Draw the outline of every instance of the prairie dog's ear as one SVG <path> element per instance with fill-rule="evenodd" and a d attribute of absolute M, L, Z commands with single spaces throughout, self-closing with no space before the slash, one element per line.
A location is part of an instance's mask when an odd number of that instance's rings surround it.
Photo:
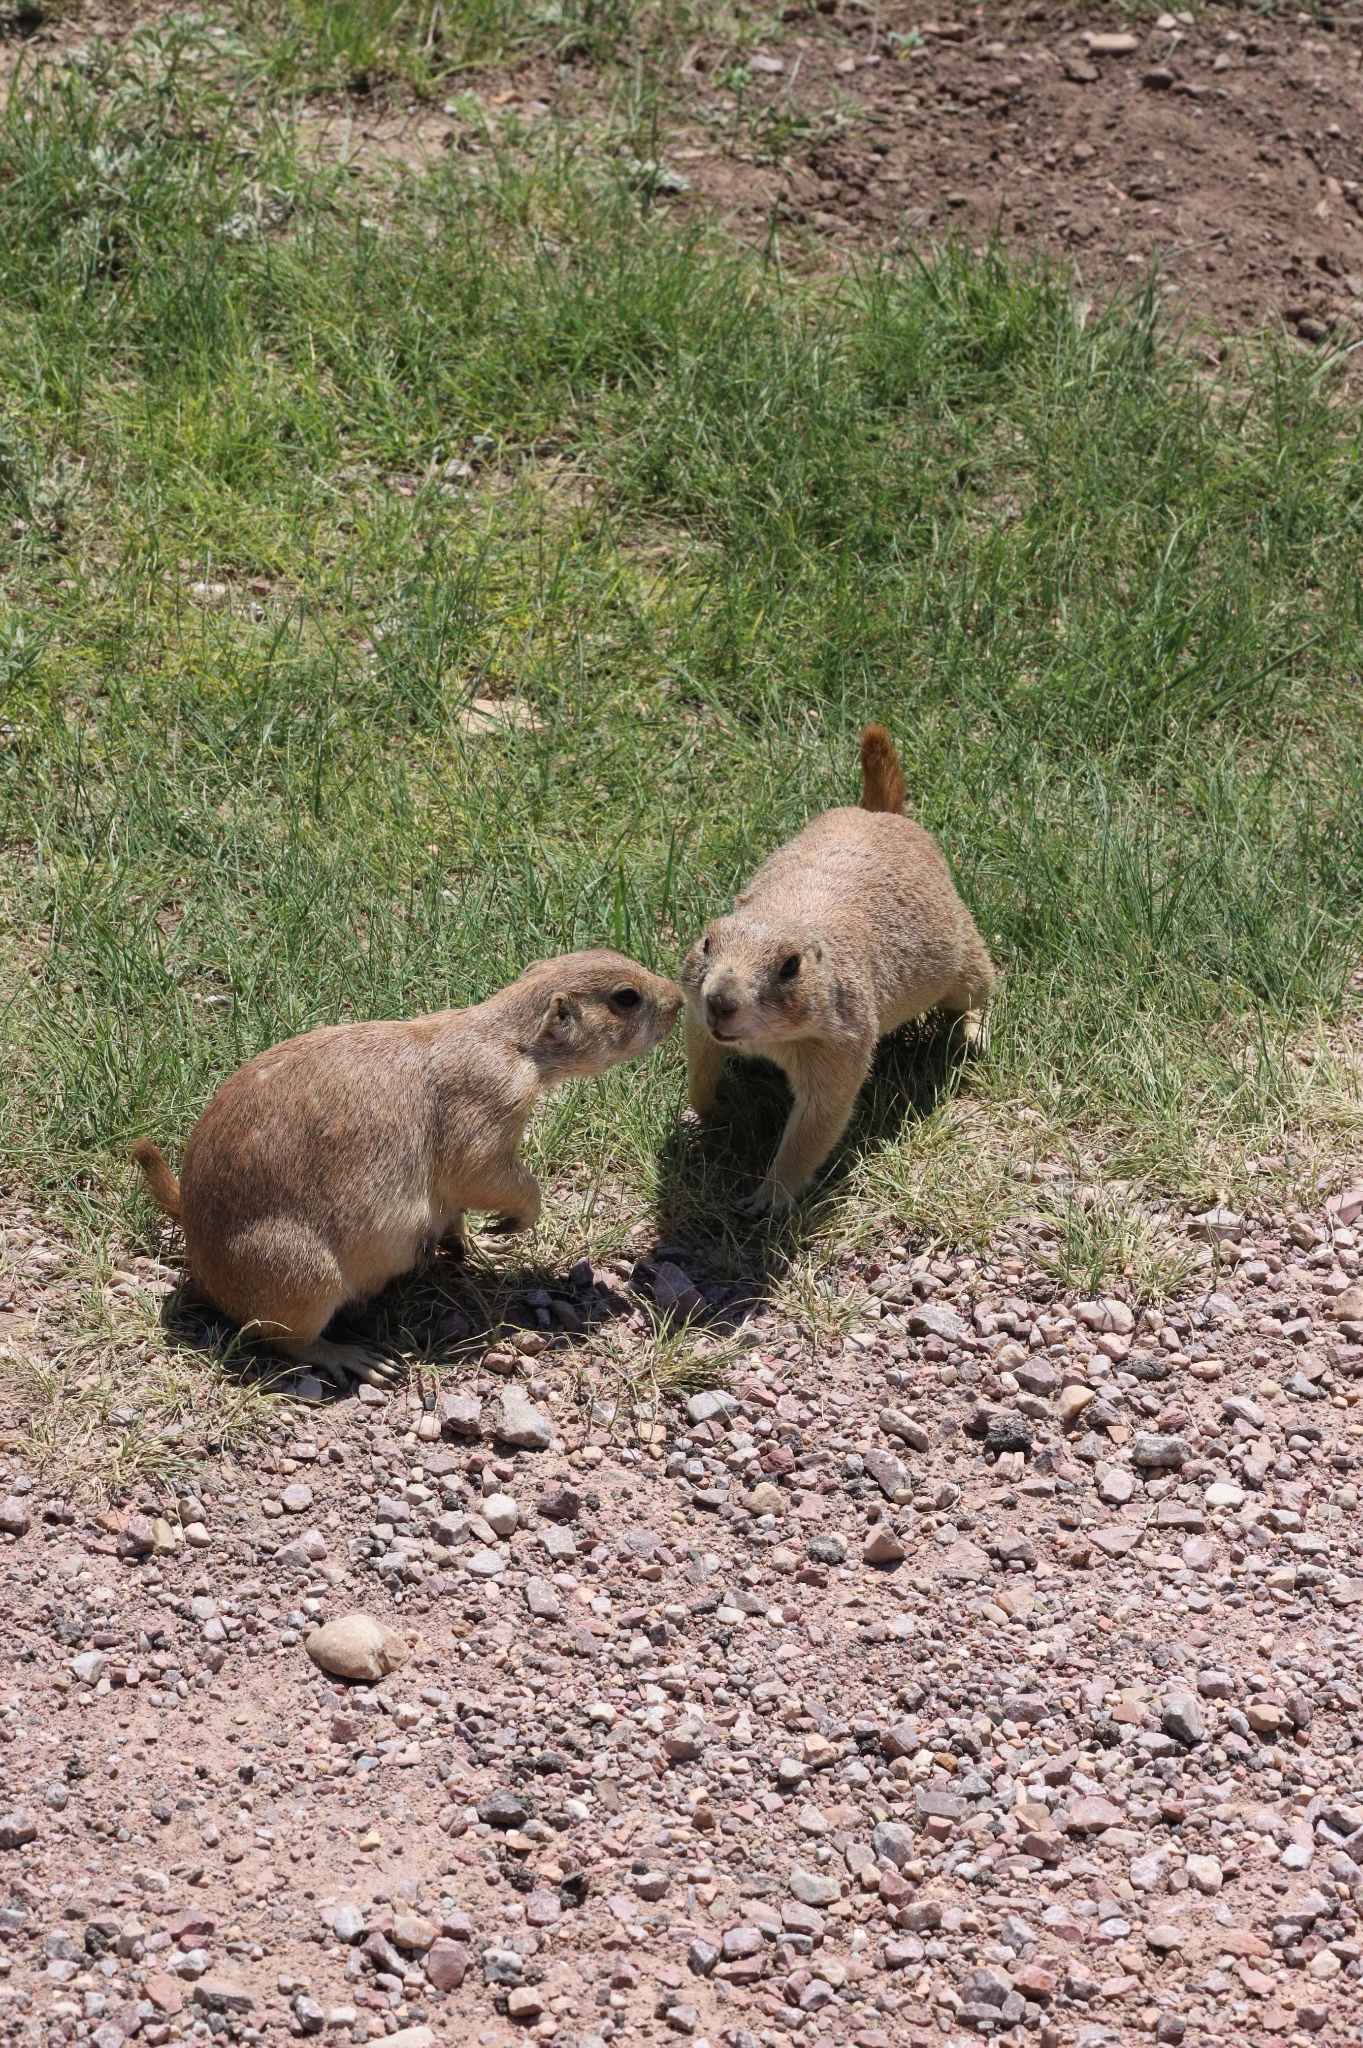
<path fill-rule="evenodd" d="M 550 1045 L 566 1045 L 576 1038 L 582 1015 L 581 1003 L 577 998 L 563 991 L 555 991 L 549 998 L 537 1034 L 539 1042 Z"/>

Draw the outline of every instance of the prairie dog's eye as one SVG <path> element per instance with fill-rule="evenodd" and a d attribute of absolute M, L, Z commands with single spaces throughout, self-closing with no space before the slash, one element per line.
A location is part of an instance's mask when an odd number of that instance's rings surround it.
<path fill-rule="evenodd" d="M 779 979 L 783 981 L 793 980 L 798 974 L 801 962 L 799 953 L 795 953 L 787 957 L 779 969 Z"/>
<path fill-rule="evenodd" d="M 702 954 L 709 955 L 711 948 L 711 944 L 709 936 L 707 934 L 702 941 Z"/>
<path fill-rule="evenodd" d="M 611 999 L 616 1007 L 627 1010 L 637 1006 L 641 1000 L 640 992 L 632 987 L 626 986 L 615 991 Z"/>

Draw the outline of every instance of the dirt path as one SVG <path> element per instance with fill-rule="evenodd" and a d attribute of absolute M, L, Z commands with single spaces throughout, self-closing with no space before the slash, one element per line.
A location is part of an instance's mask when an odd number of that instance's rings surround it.
<path fill-rule="evenodd" d="M 414 1393 L 283 1415 L 273 1443 L 238 1464 L 204 1456 L 178 1502 L 154 1491 L 101 1518 L 64 1504 L 60 1474 L 0 1468 L 4 1670 L 0 1704 L 0 2032 L 33 2048 L 228 2038 L 508 2044 L 526 2034 L 570 2048 L 682 2038 L 741 2048 L 935 2048 L 1001 2034 L 1011 2048 L 1358 2039 L 1363 1823 L 1358 1467 L 1363 1441 L 1357 1191 L 1313 1217 L 1214 1218 L 1223 1249 L 1180 1310 L 1065 1298 L 1047 1274 L 1047 1220 L 1020 1221 L 989 1263 L 884 1250 L 841 1271 L 846 1334 L 822 1339 L 688 1261 L 699 1319 L 740 1335 L 730 1388 L 649 1414 L 575 1405 L 571 1326 L 611 1328 L 614 1354 L 648 1340 L 641 1299 L 682 1285 L 652 1263 L 576 1269 L 523 1300 L 487 1365 L 474 1358 L 430 1413 Z M 334 1683 L 309 1661 L 312 1629 L 359 1609 L 392 1626 L 407 1646 L 403 1667 L 376 1684 Z M 32 1238 L 9 1283 L 15 1318 L 33 1317 L 60 1280 Z"/>

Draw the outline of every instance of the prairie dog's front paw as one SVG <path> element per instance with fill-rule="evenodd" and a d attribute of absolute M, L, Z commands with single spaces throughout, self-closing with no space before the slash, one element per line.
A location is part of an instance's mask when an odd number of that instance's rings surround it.
<path fill-rule="evenodd" d="M 751 1196 L 740 1201 L 736 1206 L 744 1213 L 756 1219 L 766 1216 L 776 1219 L 786 1215 L 792 1206 L 794 1197 L 791 1191 L 777 1184 L 763 1183 Z"/>

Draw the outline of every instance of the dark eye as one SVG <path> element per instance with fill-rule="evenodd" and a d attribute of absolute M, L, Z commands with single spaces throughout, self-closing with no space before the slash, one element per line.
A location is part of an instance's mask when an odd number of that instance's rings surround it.
<path fill-rule="evenodd" d="M 631 1009 L 639 1004 L 641 999 L 639 991 L 631 987 L 623 987 L 615 992 L 611 999 L 615 1006 L 621 1009 Z"/>
<path fill-rule="evenodd" d="M 793 980 L 799 972 L 800 964 L 800 954 L 792 954 L 782 964 L 779 971 L 779 979 L 783 981 Z"/>
<path fill-rule="evenodd" d="M 703 954 L 708 955 L 711 948 L 711 943 L 708 935 L 704 937 L 702 944 L 702 950 Z"/>

